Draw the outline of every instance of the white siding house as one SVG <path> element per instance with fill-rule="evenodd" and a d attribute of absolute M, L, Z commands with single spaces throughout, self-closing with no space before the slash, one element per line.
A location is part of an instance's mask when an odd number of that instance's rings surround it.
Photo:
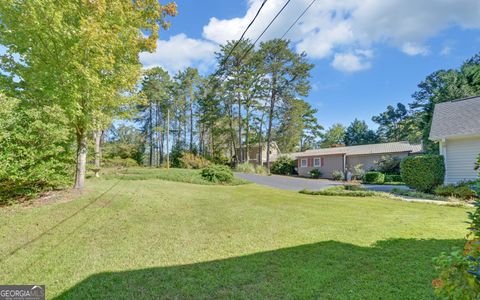
<path fill-rule="evenodd" d="M 477 158 L 480 153 L 480 97 L 469 98 L 451 101 L 437 104 L 435 107 L 430 135 L 430 139 L 439 142 L 440 154 L 444 156 L 446 171 L 445 183 L 455 183 L 465 180 L 473 180 L 477 179 L 478 173 L 473 169 Z"/>

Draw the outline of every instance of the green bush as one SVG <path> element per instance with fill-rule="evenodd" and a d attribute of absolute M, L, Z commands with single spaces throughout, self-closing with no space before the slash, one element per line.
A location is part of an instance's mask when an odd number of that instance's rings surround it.
<path fill-rule="evenodd" d="M 281 156 L 274 162 L 273 163 L 271 167 L 271 173 L 281 175 L 290 175 L 294 174 L 295 170 L 295 166 L 296 161 L 292 159 L 287 156 Z"/>
<path fill-rule="evenodd" d="M 364 180 L 365 172 L 365 171 L 363 168 L 363 164 L 358 164 L 353 167 L 352 178 L 352 179 L 357 180 Z"/>
<path fill-rule="evenodd" d="M 373 191 L 369 191 L 364 189 L 360 186 L 347 185 L 347 186 L 340 185 L 340 186 L 331 187 L 323 190 L 315 191 L 305 190 L 301 190 L 300 193 L 310 195 L 334 196 L 339 196 L 360 197 L 369 197 L 374 196 L 379 194 Z"/>
<path fill-rule="evenodd" d="M 366 172 L 364 178 L 364 182 L 370 184 L 383 184 L 385 181 L 385 176 L 383 173 L 377 172 Z"/>
<path fill-rule="evenodd" d="M 318 169 L 314 169 L 309 172 L 309 173 L 311 177 L 317 179 L 322 177 L 323 173 Z"/>
<path fill-rule="evenodd" d="M 255 173 L 258 174 L 263 175 L 267 175 L 268 173 L 267 169 L 266 168 L 266 167 L 260 165 L 256 165 L 255 168 Z"/>
<path fill-rule="evenodd" d="M 71 184 L 74 170 L 74 153 L 72 136 L 69 131 L 69 121 L 62 109 L 57 106 L 48 106 L 26 109 L 22 107 L 19 100 L 5 97 L 0 93 L 0 204 L 12 202 L 20 198 L 28 198 L 41 191 L 63 187 Z"/>
<path fill-rule="evenodd" d="M 233 178 L 233 173 L 231 169 L 227 166 L 221 165 L 212 165 L 205 168 L 201 170 L 201 176 L 205 179 L 211 182 L 218 183 L 228 183 L 232 181 L 234 177 Z"/>
<path fill-rule="evenodd" d="M 345 177 L 343 172 L 338 170 L 336 170 L 332 172 L 332 179 L 337 181 L 344 180 Z"/>
<path fill-rule="evenodd" d="M 246 162 L 244 163 L 238 164 L 235 169 L 237 172 L 248 173 L 252 173 L 250 174 L 256 173 L 256 170 L 254 165 L 250 163 Z"/>
<path fill-rule="evenodd" d="M 418 156 L 411 156 L 404 158 L 401 164 L 401 175 L 406 185 L 421 192 L 432 192 L 435 188 L 443 183 L 445 175 L 445 169 L 443 156 L 437 155 L 422 155 Z"/>
<path fill-rule="evenodd" d="M 468 212 L 469 224 L 468 229 L 467 240 L 462 250 L 458 250 L 454 251 L 449 254 L 443 253 L 435 259 L 436 268 L 439 272 L 439 277 L 431 282 L 435 289 L 435 294 L 442 299 L 479 299 L 480 291 L 480 200 L 477 200 L 475 204 L 476 208 L 474 212 Z"/>
<path fill-rule="evenodd" d="M 210 162 L 206 159 L 201 156 L 195 154 L 190 152 L 183 152 L 181 157 L 179 158 L 179 162 L 180 168 L 189 169 L 201 169 L 206 167 L 210 165 Z"/>
<path fill-rule="evenodd" d="M 434 193 L 437 195 L 447 197 L 454 197 L 459 199 L 468 200 L 475 198 L 478 194 L 467 184 L 460 184 L 456 185 L 452 184 L 447 184 L 449 185 L 438 186 L 440 187 L 435 188 Z"/>
<path fill-rule="evenodd" d="M 400 174 L 400 170 L 401 158 L 397 157 L 393 157 L 389 155 L 385 155 L 387 156 L 382 156 L 380 160 L 376 163 L 377 167 L 376 170 L 383 173 L 388 174 Z"/>
<path fill-rule="evenodd" d="M 403 180 L 401 175 L 385 175 L 385 182 L 403 182 Z"/>

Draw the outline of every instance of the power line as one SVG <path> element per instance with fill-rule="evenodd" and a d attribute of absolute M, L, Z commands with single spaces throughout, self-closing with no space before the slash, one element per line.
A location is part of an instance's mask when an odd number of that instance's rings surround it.
<path fill-rule="evenodd" d="M 254 47 L 256 44 L 277 18 L 283 11 L 286 7 L 291 1 L 292 0 L 288 0 L 283 6 L 281 9 L 270 22 L 267 26 L 257 38 L 253 43 L 246 51 L 242 57 L 240 58 L 240 62 L 243 60 Z"/>
<path fill-rule="evenodd" d="M 253 24 L 257 18 L 267 1 L 268 0 L 264 0 L 261 5 L 259 9 L 257 11 L 254 17 L 247 27 L 246 28 L 239 39 L 236 41 L 234 45 L 231 49 L 227 55 L 222 61 L 221 65 L 219 69 L 216 73 L 217 73 L 223 68 L 225 63 L 227 62 L 231 55 L 238 45 L 243 39 L 245 35 L 250 28 Z"/>
<path fill-rule="evenodd" d="M 316 1 L 317 0 L 313 0 L 309 5 L 299 16 L 292 24 L 282 36 L 280 39 L 283 39 L 288 33 L 296 24 L 305 14 L 311 7 Z"/>

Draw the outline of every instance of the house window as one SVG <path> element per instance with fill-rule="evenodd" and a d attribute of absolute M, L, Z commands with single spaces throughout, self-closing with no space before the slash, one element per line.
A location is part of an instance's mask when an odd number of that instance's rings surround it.
<path fill-rule="evenodd" d="M 319 158 L 314 158 L 314 167 L 320 167 L 321 165 L 321 159 Z"/>
<path fill-rule="evenodd" d="M 307 167 L 307 159 L 301 159 L 301 167 Z"/>

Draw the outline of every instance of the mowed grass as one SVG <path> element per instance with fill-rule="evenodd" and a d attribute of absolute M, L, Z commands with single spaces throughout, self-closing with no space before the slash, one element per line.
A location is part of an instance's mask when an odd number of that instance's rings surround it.
<path fill-rule="evenodd" d="M 405 202 L 373 197 L 359 198 L 303 195 L 298 193 L 267 188 L 252 184 L 233 186 L 200 185 L 153 179 L 124 180 L 112 179 L 89 179 L 86 194 L 69 202 L 32 207 L 14 206 L 0 209 L 0 283 L 5 284 L 46 284 L 48 298 L 71 299 L 162 299 L 260 298 L 321 299 L 428 299 L 434 297 L 430 281 L 437 276 L 431 258 L 456 246 L 461 247 L 467 225 L 465 221 L 467 209 Z"/>
<path fill-rule="evenodd" d="M 213 183 L 205 179 L 201 175 L 201 170 L 185 169 L 173 168 L 169 169 L 161 168 L 147 168 L 136 167 L 132 168 L 120 169 L 121 170 L 111 169 L 107 170 L 104 179 L 139 180 L 159 179 L 162 180 L 189 183 L 207 185 L 218 185 L 217 183 Z M 239 185 L 248 183 L 248 181 L 239 178 L 235 178 L 232 182 L 223 184 L 226 185 Z"/>

